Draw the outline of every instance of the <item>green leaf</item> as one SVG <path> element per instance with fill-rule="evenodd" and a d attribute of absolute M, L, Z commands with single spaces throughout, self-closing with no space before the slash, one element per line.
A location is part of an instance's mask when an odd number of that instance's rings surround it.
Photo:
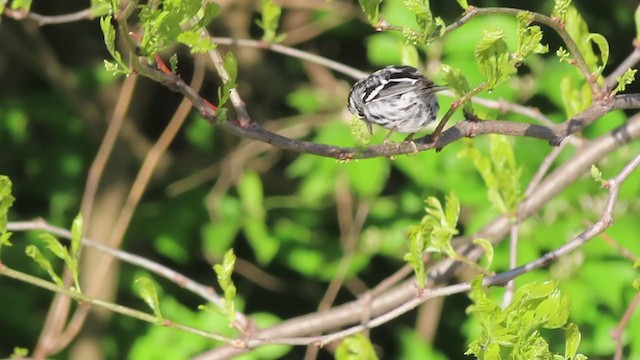
<path fill-rule="evenodd" d="M 588 42 L 590 41 L 595 43 L 598 47 L 600 52 L 601 64 L 596 70 L 596 74 L 599 75 L 601 74 L 608 62 L 609 54 L 609 46 L 608 42 L 605 37 L 600 34 L 592 33 L 587 36 L 586 41 Z"/>
<path fill-rule="evenodd" d="M 229 109 L 223 108 L 219 108 L 217 113 L 216 114 L 216 122 L 220 124 L 224 124 L 228 119 L 228 114 L 227 116 L 228 110 Z"/>
<path fill-rule="evenodd" d="M 634 16 L 634 20 L 636 28 L 636 40 L 640 40 L 640 6 L 639 4 L 635 11 Z"/>
<path fill-rule="evenodd" d="M 426 285 L 426 272 L 422 254 L 425 247 L 425 235 L 417 228 L 410 228 L 408 236 L 408 252 L 404 255 L 403 259 L 413 268 L 419 288 L 424 289 Z"/>
<path fill-rule="evenodd" d="M 74 220 L 72 224 L 72 235 L 71 244 L 70 255 L 67 262 L 66 262 L 72 274 L 74 280 L 74 284 L 75 288 L 78 292 L 81 292 L 79 280 L 78 261 L 78 257 L 83 235 L 83 219 L 81 214 L 78 214 Z"/>
<path fill-rule="evenodd" d="M 482 238 L 477 238 L 473 240 L 473 243 L 482 247 L 485 253 L 485 255 L 487 259 L 487 266 L 488 268 L 491 264 L 494 256 L 494 250 L 492 245 L 490 241 L 486 239 Z"/>
<path fill-rule="evenodd" d="M 0 13 L 1 15 L 4 11 L 6 5 L 8 1 L 9 0 L 0 0 Z"/>
<path fill-rule="evenodd" d="M 470 344 L 466 354 L 473 354 L 479 359 L 562 359 L 561 355 L 552 353 L 549 349 L 549 344 L 542 334 L 541 329 L 556 329 L 565 326 L 568 317 L 569 307 L 568 297 L 561 294 L 554 282 L 532 283 L 527 284 L 517 289 L 510 305 L 503 310 L 486 294 L 486 290 L 482 288 L 482 277 L 480 276 L 472 280 L 469 296 L 474 303 L 467 310 L 477 321 L 481 328 L 481 334 Z M 577 346 L 575 333 L 567 337 L 567 350 Z M 558 338 L 550 332 L 543 332 L 550 337 Z"/>
<path fill-rule="evenodd" d="M 543 37 L 543 33 L 539 26 L 530 26 L 530 24 L 533 20 L 533 14 L 526 11 L 522 11 L 517 14 L 517 20 L 518 20 L 516 33 L 518 38 L 516 54 L 515 55 L 515 61 L 518 63 L 523 62 L 526 57 L 532 54 L 546 54 L 549 50 L 548 45 L 542 45 L 541 42 Z"/>
<path fill-rule="evenodd" d="M 463 10 L 467 11 L 469 6 L 467 0 L 456 0 L 459 5 L 460 5 Z"/>
<path fill-rule="evenodd" d="M 67 250 L 59 241 L 59 240 L 52 235 L 48 233 L 41 233 L 38 237 L 45 242 L 48 249 L 57 257 L 61 259 L 66 263 L 70 260 Z"/>
<path fill-rule="evenodd" d="M 261 180 L 257 173 L 248 170 L 240 180 L 238 184 L 238 191 L 242 205 L 243 211 L 245 215 L 243 221 L 243 231 L 256 255 L 257 260 L 262 264 L 266 264 L 270 262 L 276 254 L 279 247 L 279 242 L 269 234 L 269 229 L 266 223 L 266 213 L 263 202 L 264 198 L 263 190 Z"/>
<path fill-rule="evenodd" d="M 488 198 L 494 208 L 506 215 L 510 216 L 514 216 L 519 203 L 523 196 L 521 188 L 521 183 L 522 167 L 517 166 L 511 145 L 506 136 L 496 135 L 490 137 L 491 145 L 490 158 L 484 157 L 475 146 L 473 142 L 467 141 L 467 146 L 459 155 L 470 158 L 483 179 L 488 191 Z"/>
<path fill-rule="evenodd" d="M 11 195 L 12 191 L 12 183 L 10 179 L 6 176 L 0 174 L 0 254 L 3 247 L 6 246 L 12 246 L 12 244 L 9 240 L 12 234 L 11 232 L 7 232 L 6 228 L 8 221 L 8 214 L 9 208 L 14 204 L 15 198 Z"/>
<path fill-rule="evenodd" d="M 443 20 L 438 17 L 434 17 L 430 9 L 430 5 L 429 0 L 404 0 L 404 4 L 415 16 L 416 22 L 418 25 L 418 32 L 408 28 L 406 28 L 402 31 L 406 41 L 415 45 L 427 45 L 431 43 L 436 39 L 442 35 L 446 27 Z"/>
<path fill-rule="evenodd" d="M 273 0 L 261 0 L 261 6 L 262 20 L 257 22 L 258 26 L 263 29 L 264 32 L 262 40 L 268 43 L 272 43 L 282 38 L 277 35 L 277 31 L 282 10 L 280 6 L 276 4 Z"/>
<path fill-rule="evenodd" d="M 348 337 L 341 341 L 336 350 L 335 357 L 336 360 L 377 360 L 378 358 L 371 342 L 363 333 L 359 333 Z"/>
<path fill-rule="evenodd" d="M 556 50 L 556 54 L 558 57 L 560 62 L 566 61 L 567 62 L 569 61 L 570 53 L 562 47 L 559 47 L 557 51 Z"/>
<path fill-rule="evenodd" d="M 350 122 L 351 135 L 355 138 L 357 147 L 363 149 L 367 147 L 370 143 L 370 137 L 371 137 L 369 133 L 365 122 L 353 115 Z"/>
<path fill-rule="evenodd" d="M 271 262 L 277 253 L 280 246 L 278 239 L 276 239 L 269 234 L 269 229 L 266 224 L 264 218 L 250 217 L 243 222 L 243 231 L 251 247 L 255 253 L 256 258 L 260 264 L 265 265 Z"/>
<path fill-rule="evenodd" d="M 100 18 L 100 23 L 101 29 L 103 33 L 105 45 L 106 45 L 107 49 L 115 61 L 115 63 L 110 62 L 105 59 L 105 68 L 114 74 L 128 74 L 132 71 L 126 66 L 122 60 L 121 54 L 117 51 L 115 47 L 116 35 L 115 29 L 111 23 L 112 17 L 110 15 Z"/>
<path fill-rule="evenodd" d="M 627 69 L 625 73 L 621 76 L 617 77 L 616 79 L 618 83 L 616 87 L 612 92 L 612 94 L 616 94 L 621 91 L 625 91 L 626 89 L 626 85 L 628 85 L 632 83 L 635 79 L 635 74 L 637 73 L 637 69 Z"/>
<path fill-rule="evenodd" d="M 184 31 L 177 35 L 176 40 L 181 43 L 188 46 L 192 54 L 205 53 L 210 51 L 216 48 L 216 44 L 212 40 L 211 38 L 203 35 L 199 30 L 190 30 L 188 31 Z"/>
<path fill-rule="evenodd" d="M 591 105 L 592 97 L 589 86 L 585 83 L 580 87 L 576 87 L 571 76 L 567 75 L 561 79 L 560 84 L 561 94 L 566 116 L 570 118 L 583 111 Z"/>
<path fill-rule="evenodd" d="M 461 70 L 457 68 L 454 68 L 448 65 L 442 65 L 441 70 L 444 80 L 454 91 L 458 98 L 462 97 L 470 91 L 470 87 L 468 82 L 465 76 Z"/>
<path fill-rule="evenodd" d="M 91 0 L 91 6 L 90 8 L 91 14 L 93 18 L 97 18 L 108 14 L 112 12 L 112 5 L 110 1 L 104 0 Z M 117 11 L 117 7 L 115 10 Z"/>
<path fill-rule="evenodd" d="M 81 214 L 78 214 L 74 219 L 72 226 L 71 232 L 72 236 L 71 241 L 71 257 L 75 259 L 78 255 L 83 235 L 83 218 Z"/>
<path fill-rule="evenodd" d="M 16 10 L 27 12 L 29 12 L 31 7 L 32 1 L 33 0 L 13 0 L 11 4 L 11 9 Z"/>
<path fill-rule="evenodd" d="M 445 198 L 445 208 L 444 213 L 446 222 L 445 224 L 448 228 L 455 229 L 457 225 L 460 211 L 460 202 L 458 198 L 454 192 L 450 191 L 448 195 Z"/>
<path fill-rule="evenodd" d="M 29 353 L 29 351 L 27 348 L 15 347 L 14 346 L 12 353 L 9 358 L 12 359 L 22 359 L 27 357 Z"/>
<path fill-rule="evenodd" d="M 159 323 L 161 323 L 163 319 L 160 308 L 157 286 L 155 282 L 149 277 L 143 276 L 136 279 L 134 283 L 135 287 L 140 298 L 142 298 L 147 305 L 151 308 Z"/>
<path fill-rule="evenodd" d="M 359 0 L 359 3 L 369 22 L 374 27 L 378 25 L 379 19 L 379 7 L 383 0 Z"/>
<path fill-rule="evenodd" d="M 640 290 L 640 276 L 638 277 L 637 277 L 632 281 L 631 286 L 636 290 Z M 638 260 L 635 260 L 633 265 L 634 269 L 639 270 L 640 268 L 640 259 L 636 259 Z"/>
<path fill-rule="evenodd" d="M 470 87 L 468 82 L 465 76 L 460 69 L 452 67 L 448 65 L 441 65 L 441 72 L 443 75 L 444 80 L 448 86 L 452 88 L 457 97 L 460 98 L 464 96 L 470 91 Z M 474 114 L 472 101 L 468 101 L 464 103 L 463 108 L 465 114 Z"/>
<path fill-rule="evenodd" d="M 552 13 L 552 17 L 556 17 L 556 18 L 560 19 L 561 23 L 565 21 L 566 14 L 571 3 L 571 0 L 555 0 L 554 7 Z"/>
<path fill-rule="evenodd" d="M 508 48 L 506 43 L 503 39 L 504 33 L 500 30 L 496 31 L 485 31 L 475 50 L 475 57 L 479 67 L 480 71 L 485 78 L 489 90 L 493 89 L 496 85 L 508 79 L 516 73 L 516 68 L 510 61 Z"/>
<path fill-rule="evenodd" d="M 35 260 L 39 267 L 46 271 L 49 275 L 52 280 L 60 287 L 64 287 L 64 284 L 62 280 L 55 272 L 49 260 L 45 258 L 37 247 L 33 245 L 28 245 L 25 251 L 27 256 L 28 256 Z"/>
<path fill-rule="evenodd" d="M 402 64 L 407 65 L 418 68 L 420 61 L 417 49 L 414 45 L 410 44 L 404 44 L 402 47 Z"/>
<path fill-rule="evenodd" d="M 205 27 L 209 24 L 220 14 L 221 8 L 219 4 L 212 2 L 206 2 L 204 9 L 203 15 L 193 29 L 201 29 Z"/>
<path fill-rule="evenodd" d="M 3 247 L 5 246 L 9 247 L 14 245 L 9 241 L 9 240 L 12 234 L 11 232 L 3 232 L 5 233 L 0 233 L 0 255 Z"/>
<path fill-rule="evenodd" d="M 209 24 L 219 13 L 220 9 L 218 5 L 200 0 L 191 1 L 162 1 L 159 5 L 156 1 L 147 2 L 141 6 L 139 17 L 143 35 L 140 43 L 141 53 L 145 56 L 150 57 L 166 48 L 179 42 L 188 45 L 192 52 L 204 52 L 214 48 L 215 44 L 207 37 L 203 37 L 200 30 Z"/>
<path fill-rule="evenodd" d="M 407 233 L 408 245 L 408 253 L 404 255 L 404 260 L 413 268 L 420 288 L 424 288 L 425 284 L 426 272 L 423 260 L 423 254 L 425 251 L 444 254 L 449 257 L 455 258 L 456 254 L 451 244 L 451 238 L 459 233 L 456 228 L 460 209 L 459 200 L 455 194 L 452 192 L 446 197 L 444 209 L 439 200 L 434 197 L 427 198 L 425 202 L 427 215 L 423 217 L 421 224 L 410 226 Z"/>
<path fill-rule="evenodd" d="M 566 17 L 565 28 L 566 30 L 574 40 L 586 63 L 592 72 L 598 71 L 598 66 L 599 58 L 594 52 L 590 39 L 589 41 L 590 34 L 589 29 L 587 24 L 575 7 L 570 6 L 566 13 Z"/>
<path fill-rule="evenodd" d="M 15 198 L 11 195 L 12 191 L 12 183 L 10 179 L 6 176 L 0 174 L 0 234 L 5 233 L 8 220 L 8 212 L 9 208 L 14 204 Z"/>
<path fill-rule="evenodd" d="M 231 326 L 235 321 L 235 306 L 236 288 L 231 277 L 235 265 L 236 257 L 232 248 L 225 253 L 224 259 L 222 264 L 216 264 L 213 268 L 217 276 L 217 279 L 220 286 L 224 293 L 223 303 L 225 308 L 225 313 Z"/>
<path fill-rule="evenodd" d="M 598 182 L 603 186 L 606 184 L 607 180 L 602 177 L 602 172 L 594 165 L 592 165 L 590 171 L 591 177 L 597 182 Z"/>
<path fill-rule="evenodd" d="M 567 325 L 565 332 L 566 343 L 565 344 L 565 355 L 564 353 L 566 359 L 575 359 L 577 352 L 581 339 L 581 335 L 578 326 L 575 324 L 571 323 Z"/>
<path fill-rule="evenodd" d="M 178 59 L 177 54 L 173 54 L 170 58 L 170 68 L 172 73 L 176 74 L 178 69 Z"/>
<path fill-rule="evenodd" d="M 265 216 L 265 212 L 263 202 L 264 197 L 262 183 L 258 174 L 253 171 L 247 171 L 243 176 L 238 183 L 238 191 L 243 208 L 247 216 L 251 217 L 262 218 Z"/>
<path fill-rule="evenodd" d="M 227 52 L 224 58 L 224 62 L 223 66 L 228 75 L 228 78 L 223 85 L 224 86 L 218 88 L 218 93 L 219 103 L 218 108 L 221 109 L 229 99 L 231 90 L 237 86 L 236 82 L 238 69 L 237 60 L 232 52 Z M 220 119 L 221 114 L 218 114 L 218 119 Z M 226 117 L 226 114 L 221 115 Z"/>

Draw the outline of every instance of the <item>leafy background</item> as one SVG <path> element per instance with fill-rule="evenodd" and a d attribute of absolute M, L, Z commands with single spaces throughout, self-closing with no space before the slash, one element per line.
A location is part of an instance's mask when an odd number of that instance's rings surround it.
<path fill-rule="evenodd" d="M 401 267 L 406 249 L 405 233 L 424 215 L 424 199 L 431 195 L 441 199 L 453 189 L 462 203 L 461 232 L 469 235 L 500 213 L 488 204 L 486 188 L 471 160 L 458 156 L 467 144 L 462 140 L 438 152 L 347 162 L 285 152 L 231 136 L 206 123 L 194 112 L 161 162 L 127 232 L 123 248 L 166 265 L 206 284 L 216 282 L 211 266 L 221 261 L 225 251 L 232 246 L 239 258 L 234 277 L 242 311 L 253 316 L 261 326 L 313 311 L 339 269 L 346 249 L 339 219 L 340 199 L 350 199 L 352 210 L 366 213 L 337 303 L 353 300 L 353 293 L 372 287 Z M 103 59 L 108 58 L 98 21 L 83 21 L 39 28 L 31 22 L 3 18 L 0 27 L 0 170 L 12 179 L 17 200 L 10 213 L 10 221 L 40 217 L 57 226 L 69 227 L 79 208 L 88 169 L 102 137 L 122 81 L 104 70 Z M 345 106 L 352 79 L 291 57 L 262 50 L 236 47 L 232 49 L 239 61 L 238 88 L 254 120 L 310 141 L 348 146 L 355 144 Z M 571 300 L 571 318 L 582 330 L 581 352 L 593 359 L 609 358 L 615 349 L 610 334 L 636 292 L 628 285 L 635 275 L 630 262 L 599 237 L 549 268 L 518 277 L 517 284 L 555 279 Z M 402 62 L 407 50 L 401 35 L 392 32 L 376 33 L 362 16 L 357 3 L 316 1 L 303 10 L 292 2 L 286 2 L 279 31 L 290 35 L 283 42 L 366 71 Z M 384 358 L 462 358 L 469 342 L 478 334 L 478 327 L 464 311 L 470 302 L 465 294 L 432 302 L 371 332 L 371 340 Z M 146 151 L 165 127 L 181 98 L 152 82 L 140 79 L 133 96 L 126 127 L 105 175 L 93 221 L 117 216 L 117 204 L 123 199 Z M 99 313 L 91 317 L 79 341 L 55 357 L 66 358 L 78 353 L 82 339 L 94 341 L 108 359 L 128 354 L 130 359 L 183 358 L 207 350 L 213 343 L 196 336 L 143 323 L 126 317 Z M 520 262 L 529 261 L 557 247 L 597 219 L 607 194 L 586 175 L 521 226 Z M 555 34 L 543 27 L 550 55 L 530 57 L 514 79 L 481 96 L 532 105 L 557 122 L 567 118 L 560 80 L 567 75 L 579 84 L 578 71 L 553 55 L 561 42 Z M 461 69 L 472 85 L 483 80 L 473 55 L 483 29 L 504 29 L 510 50 L 515 48 L 515 18 L 503 16 L 477 18 L 419 53 L 427 74 L 442 84 L 439 69 L 442 63 Z M 8 356 L 15 346 L 34 347 L 53 294 L 3 277 L 0 281 L 2 298 L 0 356 Z M 633 13 L 638 2 L 615 0 L 605 2 L 579 1 L 575 4 L 593 32 L 604 34 L 612 48 L 606 74 L 631 52 L 635 31 Z M 229 331 L 219 314 L 195 310 L 202 300 L 159 278 L 163 315 L 208 330 Z M 638 255 L 640 173 L 633 174 L 623 186 L 615 225 L 605 234 Z M 258 39 L 262 36 L 257 5 L 250 1 L 226 2 L 211 28 L 216 35 Z M 551 148 L 543 141 L 521 138 L 512 141 L 524 188 Z M 144 303 L 132 293 L 132 285 L 140 270 L 124 265 L 113 268 L 114 281 L 105 281 L 105 287 L 112 287 L 118 303 L 143 309 Z M 3 251 L 3 264 L 33 274 L 46 275 L 23 254 L 27 244 L 39 243 L 35 232 L 13 235 L 14 246 Z M 605 176 L 613 176 L 640 148 L 637 142 L 610 155 L 599 166 Z M 399 0 L 384 1 L 381 14 L 393 24 L 416 24 L 413 16 Z M 594 138 L 624 123 L 627 115 L 620 111 L 606 115 L 583 132 L 584 138 Z M 83 2 L 34 1 L 33 12 L 61 15 L 88 6 Z M 248 354 L 244 358 L 302 358 L 305 349 L 273 345 Z M 627 359 L 640 358 L 640 323 L 637 313 L 626 329 Z M 478 6 L 527 6 L 529 10 L 550 14 L 553 1 L 528 2 L 488 0 L 471 2 Z M 433 2 L 432 11 L 449 23 L 462 14 L 455 1 Z M 187 80 L 193 69 L 186 49 L 173 49 L 180 56 L 179 73 Z M 480 117 L 524 121 L 523 117 L 477 107 Z M 507 243 L 496 247 L 495 271 L 507 269 Z M 202 90 L 214 97 L 219 81 L 209 72 Z M 470 140 L 488 155 L 488 136 Z M 562 338 L 550 332 L 550 343 L 561 352 Z M 569 159 L 574 150 L 568 145 L 558 161 Z M 380 143 L 385 132 L 378 129 L 370 142 Z M 447 109 L 451 99 L 441 97 L 441 108 Z M 490 295 L 500 298 L 501 289 L 493 289 Z M 320 351 L 320 358 L 330 357 L 330 352 Z M 433 333 L 424 330 L 437 323 Z"/>

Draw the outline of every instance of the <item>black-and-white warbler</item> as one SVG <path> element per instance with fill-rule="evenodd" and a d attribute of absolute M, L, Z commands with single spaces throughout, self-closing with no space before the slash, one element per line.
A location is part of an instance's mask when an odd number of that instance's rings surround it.
<path fill-rule="evenodd" d="M 349 111 L 365 122 L 370 133 L 372 132 L 372 123 L 382 126 L 390 130 L 384 141 L 394 132 L 410 133 L 406 140 L 410 140 L 414 134 L 436 120 L 439 109 L 439 105 L 435 93 L 447 88 L 436 86 L 417 69 L 410 66 L 388 66 L 355 83 L 349 95 L 348 104 Z"/>

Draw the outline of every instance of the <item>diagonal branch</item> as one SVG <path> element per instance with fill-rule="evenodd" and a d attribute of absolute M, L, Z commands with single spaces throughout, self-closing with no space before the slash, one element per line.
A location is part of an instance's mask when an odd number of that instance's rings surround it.
<path fill-rule="evenodd" d="M 240 122 L 236 123 L 229 121 L 222 123 L 216 121 L 216 113 L 200 95 L 186 84 L 179 76 L 148 68 L 140 69 L 140 74 L 149 77 L 165 86 L 171 90 L 183 94 L 200 112 L 203 117 L 228 132 L 235 135 L 265 142 L 283 150 L 329 157 L 345 161 L 353 159 L 363 159 L 383 156 L 388 157 L 433 149 L 440 149 L 457 140 L 464 137 L 473 137 L 486 134 L 499 134 L 515 136 L 536 138 L 546 140 L 553 144 L 559 144 L 564 138 L 581 130 L 612 110 L 623 109 L 640 108 L 640 94 L 628 94 L 618 95 L 609 100 L 596 102 L 582 112 L 560 124 L 547 126 L 496 120 L 492 121 L 463 121 L 450 128 L 441 135 L 435 143 L 431 142 L 428 135 L 416 140 L 415 144 L 410 142 L 374 145 L 365 148 L 343 147 L 291 139 L 269 131 L 264 128 L 256 122 Z"/>

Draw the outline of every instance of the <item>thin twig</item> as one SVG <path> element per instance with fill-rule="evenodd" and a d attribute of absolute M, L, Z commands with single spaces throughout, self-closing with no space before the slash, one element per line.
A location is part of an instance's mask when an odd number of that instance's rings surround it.
<path fill-rule="evenodd" d="M 31 12 L 27 12 L 19 10 L 14 10 L 6 7 L 3 14 L 8 17 L 18 20 L 28 19 L 33 20 L 40 26 L 69 23 L 84 20 L 93 20 L 94 16 L 91 8 L 84 9 L 79 11 L 67 14 L 50 16 L 51 15 L 43 15 Z"/>
<path fill-rule="evenodd" d="M 164 265 L 125 251 L 107 246 L 98 242 L 83 237 L 81 241 L 83 246 L 95 249 L 118 259 L 123 262 L 145 269 L 174 283 L 181 287 L 198 295 L 208 302 L 212 303 L 221 308 L 223 307 L 221 298 L 217 295 L 212 287 L 200 284 L 180 273 Z M 10 231 L 29 231 L 40 230 L 48 232 L 65 239 L 71 239 L 71 233 L 69 230 L 57 227 L 49 224 L 43 219 L 38 219 L 31 221 L 9 222 L 6 228 Z M 236 317 L 242 321 L 246 321 L 243 314 L 237 313 Z"/>
<path fill-rule="evenodd" d="M 83 216 L 84 228 L 87 229 L 90 227 L 93 205 L 98 187 L 108 160 L 112 152 L 121 129 L 124 122 L 125 116 L 133 97 L 133 93 L 139 76 L 133 75 L 126 78 L 122 85 L 121 90 L 108 126 L 97 153 L 89 169 L 81 202 L 81 212 Z"/>
<path fill-rule="evenodd" d="M 534 175 L 528 186 L 524 193 L 525 197 L 529 197 L 535 190 L 549 170 L 568 142 L 562 142 L 558 147 L 554 147 L 551 151 L 545 158 Z"/>
<path fill-rule="evenodd" d="M 518 229 L 519 229 L 517 217 L 512 220 L 509 243 L 509 269 L 511 270 L 517 268 L 518 241 Z M 507 282 L 503 296 L 502 308 L 504 309 L 510 304 L 515 291 L 515 278 Z"/>
<path fill-rule="evenodd" d="M 638 256 L 637 256 L 630 250 L 621 244 L 617 241 L 611 236 L 605 232 L 599 235 L 602 239 L 614 249 L 620 253 L 621 255 L 634 262 L 638 260 Z M 586 225 L 589 225 L 588 221 Z"/>
<path fill-rule="evenodd" d="M 9 277 L 34 286 L 46 289 L 52 292 L 65 295 L 77 301 L 81 307 L 89 307 L 94 306 L 106 309 L 110 311 L 153 324 L 171 328 L 174 328 L 210 339 L 220 341 L 230 345 L 239 343 L 238 341 L 230 338 L 213 333 L 163 319 L 159 318 L 154 315 L 131 308 L 94 298 L 84 294 L 61 287 L 52 282 L 46 281 L 28 274 L 17 271 L 7 267 L 0 262 L 0 275 Z"/>
<path fill-rule="evenodd" d="M 637 293 L 631 303 L 627 308 L 625 312 L 617 326 L 611 331 L 611 336 L 616 344 L 616 350 L 613 360 L 623 360 L 623 342 L 622 340 L 624 329 L 628 323 L 637 307 L 640 306 L 640 293 Z"/>
<path fill-rule="evenodd" d="M 563 142 L 560 146 L 553 148 L 541 164 L 536 173 L 530 182 L 524 194 L 525 198 L 531 195 L 542 180 L 555 160 L 559 155 L 568 142 Z M 514 269 L 517 265 L 518 232 L 518 220 L 519 216 L 516 216 L 511 226 L 509 257 L 509 269 Z M 505 294 L 504 292 L 502 307 L 506 308 L 510 302 L 515 291 L 515 287 L 514 280 L 510 280 L 505 287 Z M 520 205 L 518 208 L 518 214 L 520 211 Z"/>
<path fill-rule="evenodd" d="M 261 40 L 241 39 L 235 39 L 220 37 L 212 37 L 212 41 L 217 44 L 224 45 L 235 45 L 265 49 L 286 55 L 292 57 L 319 64 L 335 71 L 349 76 L 355 79 L 360 79 L 369 75 L 368 73 L 364 72 L 330 59 L 304 51 L 287 46 L 276 44 L 272 44 Z"/>

